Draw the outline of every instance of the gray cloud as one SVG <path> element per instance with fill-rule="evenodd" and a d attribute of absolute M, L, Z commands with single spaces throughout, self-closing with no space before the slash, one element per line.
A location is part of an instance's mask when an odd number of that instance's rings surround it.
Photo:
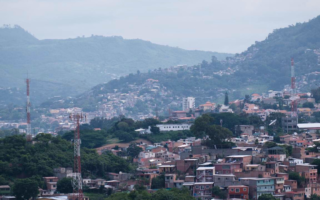
<path fill-rule="evenodd" d="M 320 0 L 208 0 L 125 0 L 9 0 L 0 0 L 0 24 L 18 24 L 40 39 L 67 38 L 73 38 L 79 36 L 102 35 L 106 36 L 117 35 L 127 38 L 138 38 L 165 45 L 176 46 L 187 49 L 193 49 L 235 53 L 239 53 L 255 42 L 265 39 L 267 35 L 275 29 L 306 21 L 320 14 Z"/>

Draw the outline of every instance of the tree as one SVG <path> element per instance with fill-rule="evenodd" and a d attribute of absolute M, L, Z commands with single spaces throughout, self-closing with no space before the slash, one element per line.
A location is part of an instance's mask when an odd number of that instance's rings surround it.
<path fill-rule="evenodd" d="M 320 173 L 320 159 L 316 159 L 314 160 L 313 160 L 312 164 L 315 165 L 317 165 L 318 173 L 319 175 Z"/>
<path fill-rule="evenodd" d="M 226 192 L 221 190 L 220 187 L 216 186 L 215 185 L 212 189 L 212 194 L 220 198 L 221 199 L 226 199 L 227 195 Z"/>
<path fill-rule="evenodd" d="M 258 200 L 276 200 L 276 199 L 273 195 L 269 194 L 261 194 L 263 195 L 259 196 Z"/>
<path fill-rule="evenodd" d="M 159 127 L 153 126 L 152 125 L 150 131 L 154 134 L 159 134 L 160 132 L 160 131 Z"/>
<path fill-rule="evenodd" d="M 210 138 L 206 140 L 206 145 L 212 147 L 217 144 L 221 144 L 225 142 L 225 140 L 231 137 L 232 136 L 232 132 L 228 129 L 214 124 L 214 118 L 207 114 L 205 114 L 200 117 L 196 119 L 194 125 L 191 126 L 191 131 L 195 136 L 200 137 L 206 135 Z"/>
<path fill-rule="evenodd" d="M 39 192 L 38 187 L 39 187 L 37 181 L 28 178 L 26 179 L 18 179 L 14 182 L 13 191 L 14 194 L 17 200 L 27 200 L 31 198 L 36 198 Z"/>
<path fill-rule="evenodd" d="M 307 102 L 303 103 L 302 107 L 305 108 L 314 108 L 315 107 L 313 103 L 311 102 Z"/>
<path fill-rule="evenodd" d="M 277 145 L 275 142 L 269 141 L 265 143 L 264 146 L 264 147 L 269 148 L 276 147 Z"/>
<path fill-rule="evenodd" d="M 8 184 L 8 180 L 7 182 L 6 179 L 4 177 L 0 176 L 0 185 L 7 185 Z M 0 168 L 1 168 L 1 167 L 0 166 Z"/>
<path fill-rule="evenodd" d="M 320 200 L 320 196 L 319 196 L 315 194 L 313 194 L 312 196 L 311 194 L 310 200 Z"/>
<path fill-rule="evenodd" d="M 70 178 L 64 178 L 60 180 L 59 180 L 57 184 L 57 191 L 59 191 L 61 193 L 72 193 L 73 189 L 72 184 L 72 179 Z"/>
<path fill-rule="evenodd" d="M 296 180 L 298 184 L 299 187 L 303 187 L 302 186 L 305 180 L 305 178 L 300 176 L 299 173 L 295 172 L 289 172 L 289 179 L 292 180 Z"/>
<path fill-rule="evenodd" d="M 320 101 L 320 87 L 319 87 L 315 89 L 312 89 L 311 91 L 313 98 L 315 98 L 316 103 L 319 103 Z"/>
<path fill-rule="evenodd" d="M 139 153 L 143 151 L 144 150 L 136 145 L 137 144 L 131 143 L 127 149 L 127 155 L 133 157 L 131 158 L 136 158 L 139 154 Z"/>
<path fill-rule="evenodd" d="M 124 142 L 129 142 L 133 140 L 134 140 L 134 138 L 130 133 L 122 131 L 117 131 L 115 135 L 119 138 L 119 140 L 123 141 Z"/>
<path fill-rule="evenodd" d="M 160 189 L 165 187 L 165 177 L 162 173 L 161 175 L 152 179 L 151 189 Z"/>
<path fill-rule="evenodd" d="M 224 105 L 228 106 L 229 105 L 229 101 L 228 94 L 226 91 L 225 94 Z"/>

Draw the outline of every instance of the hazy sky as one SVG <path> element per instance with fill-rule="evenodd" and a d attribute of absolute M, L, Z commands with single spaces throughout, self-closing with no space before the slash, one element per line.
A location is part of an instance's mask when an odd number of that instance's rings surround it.
<path fill-rule="evenodd" d="M 189 49 L 205 50 L 223 52 L 238 53 L 243 51 L 256 41 L 261 41 L 276 28 L 286 27 L 297 22 L 304 22 L 315 17 L 320 14 L 320 0 L 0 0 L 0 24 L 18 24 L 31 33 L 39 39 L 72 38 L 79 36 L 101 35 L 106 36 L 122 36 L 127 39 L 138 38 L 160 44 Z"/>

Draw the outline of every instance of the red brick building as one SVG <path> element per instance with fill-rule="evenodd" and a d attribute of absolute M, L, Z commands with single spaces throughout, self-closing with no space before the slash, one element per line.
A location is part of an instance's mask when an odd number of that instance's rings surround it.
<path fill-rule="evenodd" d="M 249 199 L 249 187 L 244 185 L 235 185 L 233 186 L 229 186 L 228 189 L 228 199 L 236 198 L 239 199 Z"/>

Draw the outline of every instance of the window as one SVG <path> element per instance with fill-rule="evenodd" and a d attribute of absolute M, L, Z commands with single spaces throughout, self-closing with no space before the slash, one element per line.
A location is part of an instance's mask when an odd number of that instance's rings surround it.
<path fill-rule="evenodd" d="M 196 189 L 199 189 L 199 186 L 196 186 Z"/>
<path fill-rule="evenodd" d="M 232 193 L 234 190 L 232 187 L 231 189 Z"/>
<path fill-rule="evenodd" d="M 247 191 L 246 188 L 243 188 L 243 191 Z"/>
<path fill-rule="evenodd" d="M 210 186 L 206 186 L 207 190 L 209 187 Z"/>
<path fill-rule="evenodd" d="M 202 191 L 204 188 L 204 186 L 201 186 Z"/>
<path fill-rule="evenodd" d="M 238 188 L 236 188 L 236 192 L 239 193 L 240 191 L 240 189 Z"/>

